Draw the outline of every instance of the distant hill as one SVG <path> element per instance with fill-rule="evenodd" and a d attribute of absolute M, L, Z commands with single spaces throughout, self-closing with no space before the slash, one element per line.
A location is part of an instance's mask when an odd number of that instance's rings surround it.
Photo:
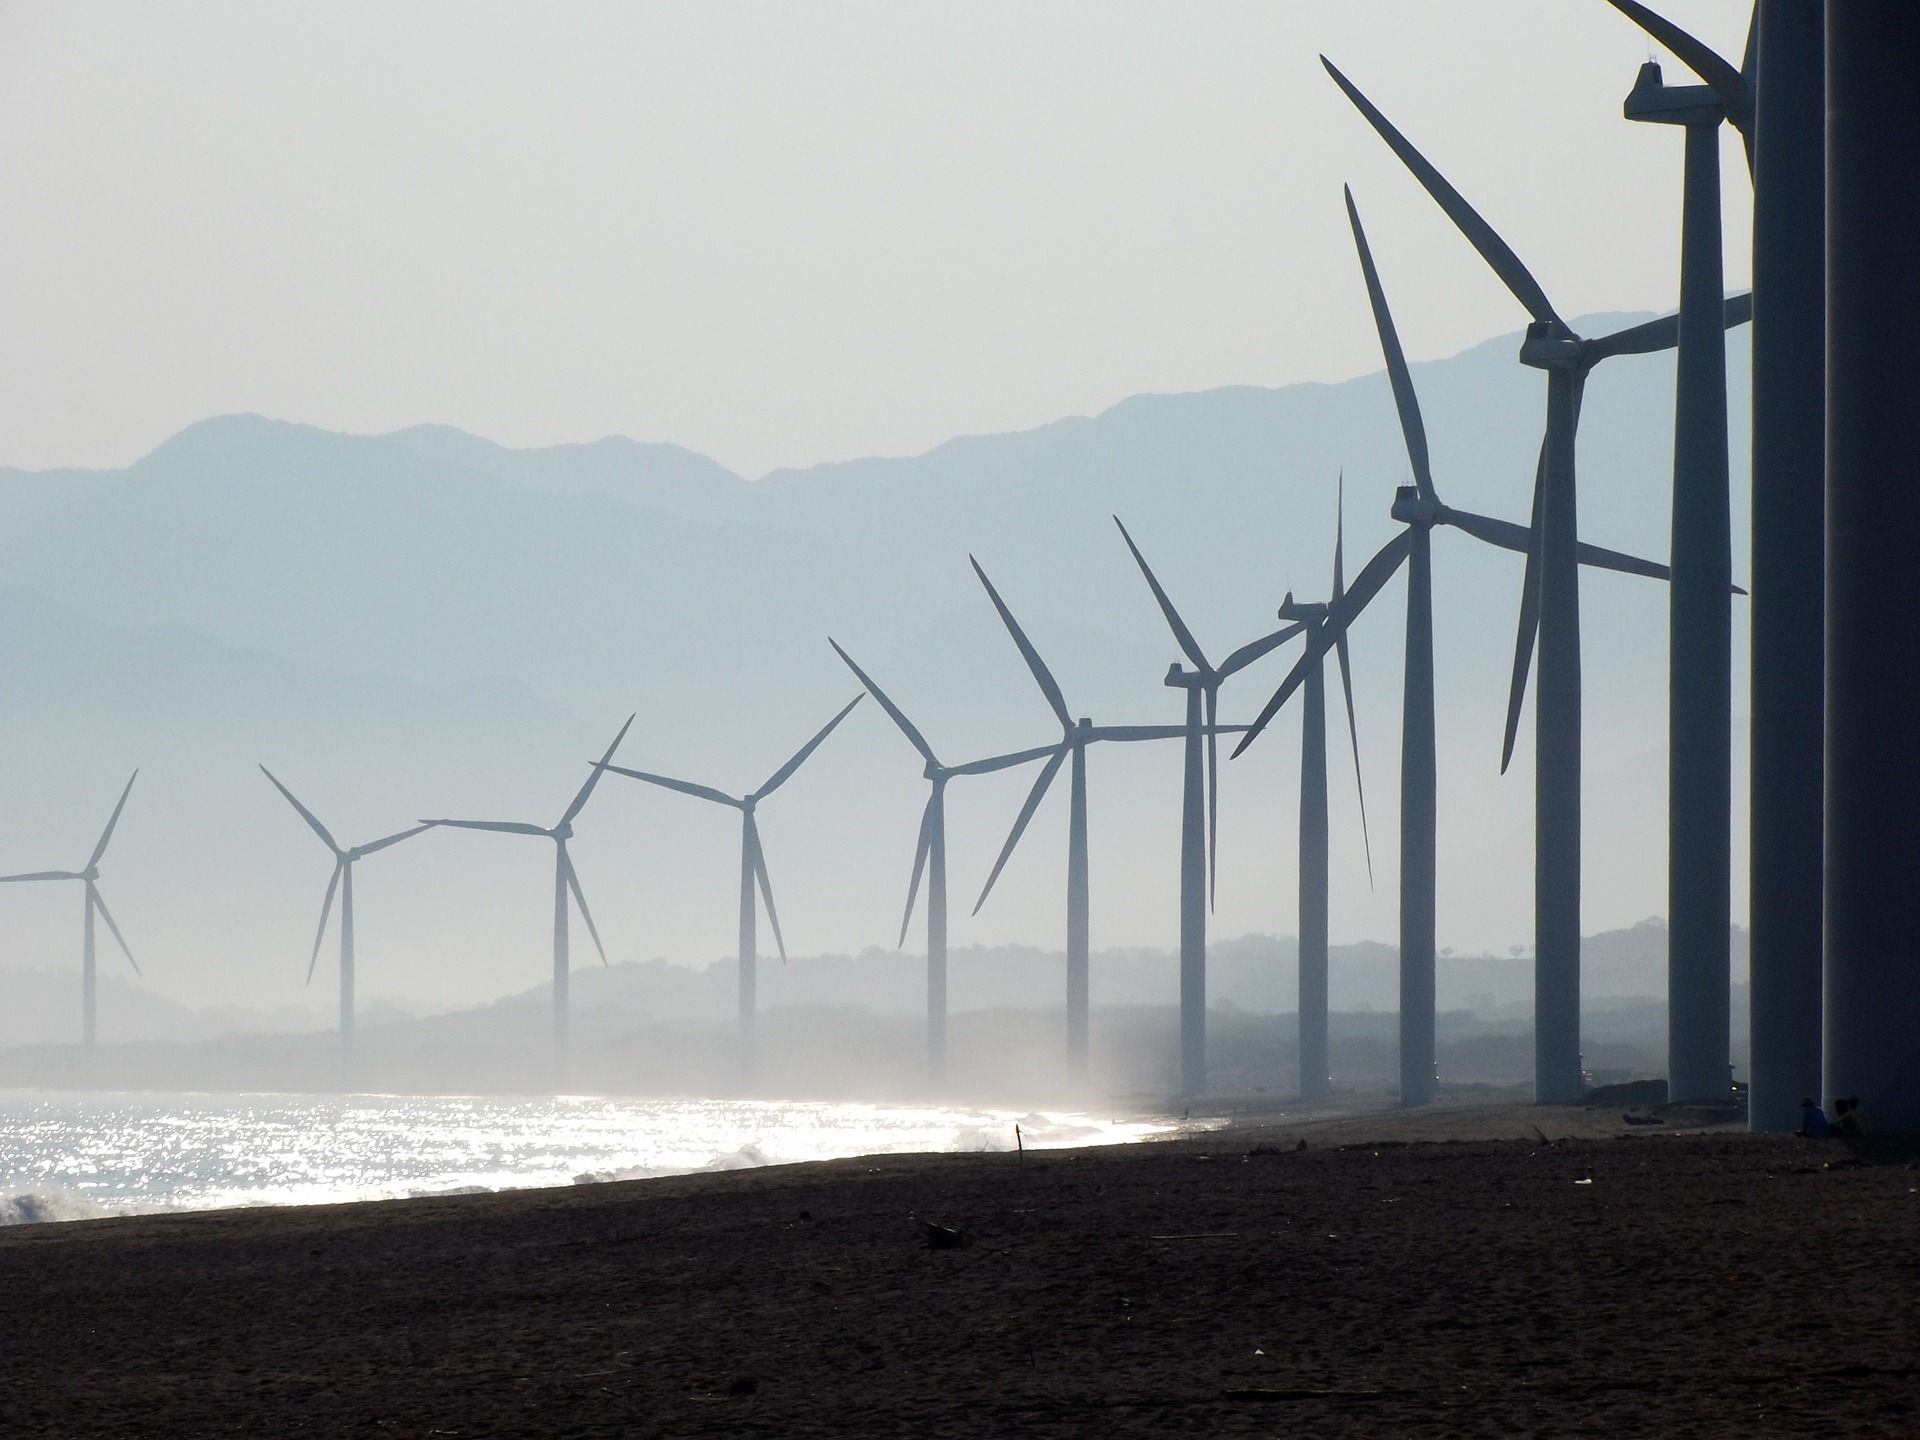
<path fill-rule="evenodd" d="M 679 447 L 619 439 L 517 452 L 441 426 L 354 437 L 249 415 L 208 419 L 120 471 L 0 472 L 0 872 L 78 862 L 127 770 L 146 767 L 105 871 L 108 892 L 156 987 L 185 1003 L 288 1004 L 306 967 L 327 857 L 253 768 L 265 760 L 340 830 L 365 839 L 432 813 L 554 820 L 621 718 L 641 713 L 622 758 L 738 791 L 758 783 L 855 688 L 824 642 L 833 633 L 907 706 L 945 759 L 1046 742 L 1053 724 L 965 564 L 977 553 L 1051 660 L 1076 711 L 1118 720 L 1177 719 L 1178 703 L 1158 682 L 1175 649 L 1107 518 L 1121 513 L 1212 654 L 1267 630 L 1284 591 L 1325 592 L 1338 476 L 1345 473 L 1348 576 L 1393 532 L 1385 507 L 1407 470 L 1383 376 L 1343 383 L 1144 397 L 1019 434 L 959 438 L 920 457 L 865 460 L 745 479 Z M 1495 774 L 1520 565 L 1456 535 L 1435 543 L 1443 821 L 1441 944 L 1497 952 L 1530 936 L 1530 758 Z M 917 757 L 870 705 L 762 813 L 781 919 L 796 950 L 856 952 L 894 940 L 923 790 Z M 541 842 L 433 835 L 362 873 L 363 992 L 478 1000 L 545 974 L 552 868 Z M 1588 929 L 1608 929 L 1663 910 L 1665 597 L 1650 583 L 1602 576 L 1586 582 Z M 703 965 L 731 952 L 738 827 L 717 809 L 611 781 L 581 819 L 575 854 L 612 958 Z M 1441 495 L 1456 505 L 1523 518 L 1542 416 L 1539 379 L 1515 364 L 1512 336 L 1416 367 Z M 1672 366 L 1658 355 L 1609 362 L 1589 386 L 1580 449 L 1583 534 L 1653 556 L 1665 553 Z M 1393 941 L 1400 602 L 1396 583 L 1353 637 L 1375 876 L 1367 886 L 1349 759 L 1334 751 L 1335 938 Z M 1164 746 L 1098 753 L 1093 783 L 1096 946 L 1171 944 L 1178 761 Z M 1017 773 L 957 788 L 951 799 L 955 945 L 1059 945 L 1062 797 L 1050 801 L 980 919 L 966 913 L 1027 781 Z M 1224 776 L 1217 934 L 1287 933 L 1294 927 L 1293 818 L 1298 723 L 1290 716 Z M 0 894 L 0 970 L 73 964 L 78 919 L 65 899 Z M 1275 658 L 1226 691 L 1228 718 L 1252 711 L 1285 669 Z M 1745 342 L 1730 357 L 1736 475 L 1745 465 Z M 576 962 L 596 962 L 576 924 Z"/>

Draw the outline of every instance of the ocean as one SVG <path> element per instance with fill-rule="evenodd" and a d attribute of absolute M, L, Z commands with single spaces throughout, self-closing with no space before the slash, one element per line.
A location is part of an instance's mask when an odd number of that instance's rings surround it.
<path fill-rule="evenodd" d="M 1140 1139 L 1166 1127 L 1141 1120 L 1105 1120 L 1083 1115 L 824 1102 L 469 1096 L 210 1094 L 0 1091 L 0 1224 L 257 1205 L 314 1204 L 584 1183 L 880 1153 L 1012 1149 L 1018 1124 L 1025 1146 L 1044 1149 Z"/>

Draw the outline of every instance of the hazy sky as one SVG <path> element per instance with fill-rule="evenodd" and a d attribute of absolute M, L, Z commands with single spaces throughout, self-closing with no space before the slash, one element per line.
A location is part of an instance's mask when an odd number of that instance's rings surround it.
<path fill-rule="evenodd" d="M 1354 184 L 1384 269 L 1428 283 L 1400 282 L 1395 305 L 1410 354 L 1436 356 L 1515 327 L 1522 315 L 1318 68 L 1323 49 L 1426 149 L 1533 267 L 1562 312 L 1671 307 L 1676 296 L 1680 134 L 1618 118 L 1647 43 L 1602 0 L 1278 0 L 1265 4 L 412 4 L 0 3 L 0 464 L 123 465 L 196 418 L 243 409 L 358 432 L 445 421 L 515 445 L 625 434 L 684 443 L 748 474 L 832 458 L 921 451 L 956 433 L 1009 430 L 1099 409 L 1130 393 L 1340 377 L 1379 367 L 1358 291 L 1338 186 Z M 1746 0 L 1666 0 L 1663 10 L 1735 58 L 1745 40 Z M 1730 131 L 1726 147 L 1729 285 L 1745 283 L 1748 189 Z"/>

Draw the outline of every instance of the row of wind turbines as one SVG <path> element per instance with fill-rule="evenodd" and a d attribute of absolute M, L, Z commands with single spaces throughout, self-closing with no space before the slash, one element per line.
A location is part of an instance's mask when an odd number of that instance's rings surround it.
<path fill-rule="evenodd" d="M 1536 1093 L 1542 1101 L 1570 1100 L 1580 1091 L 1579 978 L 1581 719 L 1578 571 L 1583 564 L 1672 583 L 1672 1082 L 1676 1096 L 1710 1095 L 1725 1085 L 1728 1032 L 1731 578 L 1723 330 L 1751 318 L 1751 297 L 1722 295 L 1716 129 L 1726 119 L 1751 140 L 1751 60 L 1739 71 L 1631 0 L 1611 0 L 1705 77 L 1706 86 L 1667 86 L 1650 60 L 1625 104 L 1627 118 L 1683 125 L 1687 141 L 1680 312 L 1598 338 L 1577 336 L 1512 249 L 1372 102 L 1324 56 L 1328 74 L 1531 316 L 1520 363 L 1547 372 L 1546 424 L 1527 524 L 1456 510 L 1438 498 L 1417 395 L 1351 189 L 1345 206 L 1412 473 L 1389 507 L 1401 530 L 1344 584 L 1343 515 L 1336 520 L 1332 583 L 1325 601 L 1282 600 L 1278 627 L 1212 663 L 1124 524 L 1118 527 L 1186 663 L 1170 665 L 1163 684 L 1185 693 L 1182 725 L 1099 725 L 1073 714 L 1056 679 L 978 560 L 972 566 L 1061 730 L 1054 743 L 952 765 L 942 762 L 917 726 L 836 640 L 832 647 L 921 757 L 928 786 L 900 936 L 903 944 L 925 879 L 928 1069 L 937 1083 L 945 1069 L 947 968 L 946 786 L 956 777 L 1041 765 L 973 909 L 980 910 L 1063 767 L 1070 775 L 1066 879 L 1066 1050 L 1073 1074 L 1087 1071 L 1090 913 L 1087 847 L 1087 748 L 1096 742 L 1183 741 L 1180 838 L 1180 1077 L 1184 1096 L 1206 1091 L 1206 917 L 1217 850 L 1218 736 L 1237 734 L 1237 757 L 1303 689 L 1299 870 L 1299 1092 L 1310 1099 L 1327 1091 L 1327 894 L 1329 879 L 1325 656 L 1333 651 L 1340 670 L 1364 838 L 1366 831 L 1347 632 L 1401 566 L 1407 567 L 1400 807 L 1400 1097 L 1408 1105 L 1433 1098 L 1437 818 L 1431 536 L 1437 526 L 1527 557 L 1500 769 L 1511 761 L 1535 653 Z M 576 906 L 604 963 L 606 955 L 568 852 L 573 823 L 607 772 L 740 811 L 738 996 L 743 1075 L 752 1077 L 759 906 L 763 903 L 782 960 L 786 954 L 755 816 L 757 805 L 789 780 L 864 696 L 856 695 L 759 787 L 740 796 L 692 781 L 613 764 L 630 716 L 555 824 L 442 818 L 348 848 L 270 771 L 267 776 L 335 857 L 307 975 L 312 978 L 337 893 L 340 898 L 340 1039 L 353 1044 L 353 865 L 437 826 L 530 836 L 554 842 L 553 1008 L 556 1046 L 567 1042 L 570 908 Z M 1575 442 L 1586 377 L 1603 359 L 1670 349 L 1679 350 L 1672 566 L 1581 542 L 1575 521 Z M 1250 726 L 1219 723 L 1218 692 L 1239 670 L 1298 637 L 1301 656 Z M 94 1040 L 94 914 L 101 915 L 131 963 L 133 957 L 98 892 L 97 867 L 127 799 L 125 791 L 85 868 L 0 878 L 85 882 L 85 1040 Z"/>

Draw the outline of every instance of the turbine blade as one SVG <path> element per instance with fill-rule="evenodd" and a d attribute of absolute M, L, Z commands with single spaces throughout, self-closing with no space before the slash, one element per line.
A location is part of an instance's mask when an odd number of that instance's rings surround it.
<path fill-rule="evenodd" d="M 1449 525 L 1492 546 L 1517 553 L 1527 553 L 1532 547 L 1532 533 L 1527 526 L 1448 507 L 1439 515 L 1439 523 Z"/>
<path fill-rule="evenodd" d="M 317 967 L 317 961 L 323 942 L 335 895 L 347 863 L 343 858 L 338 858 L 332 873 L 325 894 L 305 983 L 310 985 Z"/>
<path fill-rule="evenodd" d="M 783 965 L 787 963 L 787 955 L 771 887 L 757 825 L 750 814 L 748 820 L 752 833 L 753 864 L 760 893 L 766 906 L 769 920 Z"/>
<path fill-rule="evenodd" d="M 862 693 L 856 695 L 797 752 L 755 793 L 758 798 L 765 798 L 785 783 L 832 732 L 837 726 L 865 697 Z"/>
<path fill-rule="evenodd" d="M 1438 171 L 1324 55 L 1320 59 L 1332 78 L 1433 198 L 1535 320 L 1565 327 L 1540 286 L 1509 246 Z"/>
<path fill-rule="evenodd" d="M 1373 872 L 1371 862 L 1370 839 L 1367 822 L 1352 684 L 1348 634 L 1344 628 L 1334 641 L 1343 689 L 1353 757 L 1363 838 L 1370 889 L 1373 885 Z"/>
<path fill-rule="evenodd" d="M 973 775 L 990 773 L 1024 764 L 1052 755 L 1060 747 L 1056 744 L 991 757 L 952 767 L 947 770 L 948 775 Z"/>
<path fill-rule="evenodd" d="M 390 847 L 433 827 L 422 824 L 383 838 L 359 848 L 359 855 L 363 857 Z"/>
<path fill-rule="evenodd" d="M 977 915 L 1067 756 L 1070 748 L 1064 744 L 1057 749 L 1037 777 L 999 854 L 972 912 Z"/>
<path fill-rule="evenodd" d="M 436 818 L 420 820 L 420 825 L 430 828 L 436 827 L 459 828 L 500 833 L 520 834 L 547 837 L 551 832 L 544 828 L 523 822 L 508 822 L 476 821 Z"/>
<path fill-rule="evenodd" d="M 137 975 L 144 976 L 96 884 L 90 891 L 91 900 L 131 966 Z"/>
<path fill-rule="evenodd" d="M 1336 603 L 1344 592 L 1343 565 L 1344 537 L 1344 475 L 1342 470 L 1337 481 L 1336 538 L 1334 553 L 1330 603 Z"/>
<path fill-rule="evenodd" d="M 570 823 L 581 811 L 600 779 L 607 765 L 635 719 L 635 715 L 630 714 L 607 749 L 600 762 L 595 767 L 562 816 L 556 827 Z"/>
<path fill-rule="evenodd" d="M 1538 541 L 1544 492 L 1544 470 L 1547 444 L 1543 440 L 1538 461 L 1526 560 L 1507 715 L 1505 725 L 1500 770 L 1503 775 L 1510 765 L 1517 735 L 1538 624 L 1540 570 Z"/>
<path fill-rule="evenodd" d="M 604 966 L 608 964 L 607 957 L 570 856 L 562 848 L 561 853 L 561 865 L 567 885 L 586 925 Z"/>
<path fill-rule="evenodd" d="M 834 639 L 829 636 L 829 643 L 910 742 L 929 764 L 938 766 L 939 762 L 921 732 L 913 725 L 899 708 Z"/>
<path fill-rule="evenodd" d="M 1305 627 L 1296 622 L 1239 648 L 1230 654 L 1218 669 L 1217 674 L 1222 678 L 1230 677 L 1249 664 L 1261 658 L 1303 631 Z"/>
<path fill-rule="evenodd" d="M 607 771 L 681 793 L 737 808 L 742 804 L 738 799 L 708 786 L 614 765 L 606 765 Z"/>
<path fill-rule="evenodd" d="M 97 865 L 107 849 L 110 840 L 138 774 L 137 768 L 127 783 L 84 869 L 92 869 Z"/>
<path fill-rule="evenodd" d="M 1670 580 L 1670 566 L 1646 560 L 1585 542 L 1577 542 L 1578 561 L 1581 565 L 1664 581 Z"/>
<path fill-rule="evenodd" d="M 910 925 L 925 864 L 930 852 L 934 806 L 934 800 L 930 795 L 920 826 L 906 906 L 904 910 L 899 942 L 895 948 L 904 948 L 907 931 Z"/>
<path fill-rule="evenodd" d="M 1058 684 L 976 559 L 970 555 L 969 560 L 1047 701 L 1065 728 L 1070 730 L 1074 723 Z"/>
<path fill-rule="evenodd" d="M 1124 725 L 1120 726 L 1095 726 L 1090 730 L 1090 739 L 1098 741 L 1133 742 L 1172 739 L 1183 739 L 1187 733 L 1184 725 Z"/>
<path fill-rule="evenodd" d="M 340 853 L 340 848 L 332 835 L 313 813 L 293 795 L 289 789 L 263 764 L 259 766 L 262 772 L 318 836 L 336 855 Z"/>
<path fill-rule="evenodd" d="M 1754 118 L 1754 97 L 1746 76 L 1720 55 L 1678 26 L 1634 0 L 1608 0 L 1611 4 L 1677 57 L 1707 83 L 1721 104 L 1729 122 L 1746 138 L 1750 147 Z"/>
<path fill-rule="evenodd" d="M 1193 634 L 1180 615 L 1124 525 L 1116 515 L 1114 520 L 1156 600 L 1180 647 L 1195 668 L 1204 673 L 1211 673 L 1212 669 Z"/>
<path fill-rule="evenodd" d="M 1329 605 L 1325 618 L 1312 636 L 1295 666 L 1243 736 L 1229 758 L 1237 758 L 1266 727 L 1315 666 L 1407 558 L 1411 548 L 1412 532 L 1404 529 L 1377 552 L 1356 576 L 1353 586 Z"/>
<path fill-rule="evenodd" d="M 1678 344 L 1679 316 L 1673 313 L 1585 342 L 1584 353 L 1591 364 L 1616 355 L 1653 353 L 1673 348 Z M 1723 313 L 1723 325 L 1729 329 L 1750 322 L 1752 315 L 1752 293 L 1744 292 L 1725 299 Z"/>
<path fill-rule="evenodd" d="M 1217 727 L 1217 686 L 1209 686 L 1204 691 L 1207 780 L 1208 862 L 1208 908 L 1210 912 L 1214 909 L 1217 886 L 1218 772 Z"/>
<path fill-rule="evenodd" d="M 1377 332 L 1418 493 L 1429 501 L 1437 498 L 1431 478 L 1428 446 L 1424 425 L 1408 367 L 1349 186 L 1344 188 L 1345 200 Z"/>
<path fill-rule="evenodd" d="M 58 880 L 76 880 L 84 878 L 80 872 L 54 871 L 42 871 L 0 876 L 0 883 L 24 882 Z"/>

